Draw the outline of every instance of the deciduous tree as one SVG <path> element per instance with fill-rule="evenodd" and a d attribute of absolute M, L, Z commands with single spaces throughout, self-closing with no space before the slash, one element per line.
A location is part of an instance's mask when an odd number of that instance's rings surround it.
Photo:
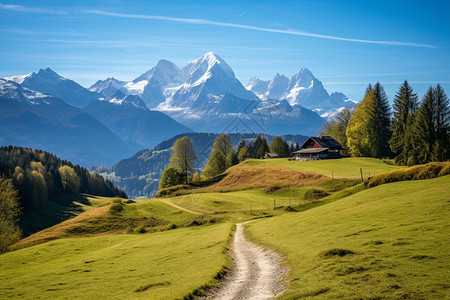
<path fill-rule="evenodd" d="M 222 173 L 226 170 L 226 158 L 224 154 L 220 151 L 214 150 L 216 151 L 213 151 L 209 158 L 208 162 L 203 173 L 206 177 L 211 178 L 212 178 Z"/>
<path fill-rule="evenodd" d="M 13 244 L 19 240 L 22 233 L 17 223 L 19 219 L 20 211 L 19 201 L 18 196 L 19 195 L 17 190 L 14 186 L 12 180 L 7 178 L 3 176 L 0 176 L 0 254 L 8 251 L 9 246 Z"/>
<path fill-rule="evenodd" d="M 175 167 L 181 170 L 184 178 L 184 182 L 186 183 L 188 182 L 188 178 L 194 171 L 195 162 L 197 158 L 193 145 L 193 141 L 186 136 L 176 140 L 172 148 L 172 155 L 170 159 L 171 166 Z"/>

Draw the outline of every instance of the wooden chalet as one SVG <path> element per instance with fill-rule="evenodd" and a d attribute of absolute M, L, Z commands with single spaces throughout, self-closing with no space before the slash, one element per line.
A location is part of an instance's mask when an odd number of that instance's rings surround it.
<path fill-rule="evenodd" d="M 341 157 L 340 152 L 342 148 L 341 144 L 336 141 L 336 140 L 329 136 L 320 136 L 318 137 L 309 137 L 302 145 L 298 151 L 294 152 L 295 159 L 299 161 L 303 161 L 325 159 L 336 159 Z"/>

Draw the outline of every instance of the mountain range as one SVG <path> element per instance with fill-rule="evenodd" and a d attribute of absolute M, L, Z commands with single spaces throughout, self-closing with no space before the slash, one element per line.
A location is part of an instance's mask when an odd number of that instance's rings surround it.
<path fill-rule="evenodd" d="M 216 54 L 210 52 L 180 68 L 168 60 L 160 60 L 155 66 L 132 81 L 122 81 L 111 77 L 94 83 L 91 87 L 85 88 L 73 81 L 58 74 L 49 68 L 23 75 L 4 78 L 0 83 L 2 93 L 0 105 L 3 113 L 0 122 L 4 133 L 0 139 L 2 145 L 14 145 L 38 148 L 53 152 L 59 156 L 87 166 L 113 163 L 141 149 L 150 149 L 162 141 L 182 133 L 195 132 L 227 133 L 238 132 L 273 134 L 279 135 L 290 134 L 316 135 L 327 118 L 343 107 L 350 107 L 356 104 L 341 93 L 328 94 L 321 82 L 305 67 L 289 78 L 278 74 L 271 80 L 261 80 L 255 77 L 244 87 L 228 64 Z"/>
<path fill-rule="evenodd" d="M 116 91 L 140 96 L 150 109 L 163 112 L 197 132 L 220 132 L 224 131 L 243 132 L 263 132 L 273 134 L 295 134 L 299 133 L 311 135 L 316 134 L 326 120 L 325 118 L 332 115 L 343 107 L 353 107 L 356 103 L 341 93 L 332 93 L 330 96 L 321 83 L 307 68 L 303 68 L 295 75 L 289 78 L 278 74 L 270 81 L 264 81 L 254 77 L 245 88 L 238 80 L 230 66 L 216 54 L 210 52 L 197 59 L 188 63 L 181 69 L 174 64 L 166 60 L 159 61 L 155 67 L 130 82 L 120 81 L 113 78 L 98 81 L 90 87 L 90 91 L 110 96 Z"/>
<path fill-rule="evenodd" d="M 0 79 L 0 132 L 0 144 L 30 147 L 36 149 L 42 149 L 60 155 L 65 159 L 87 166 L 100 163 L 110 164 L 134 152 L 118 136 L 113 133 L 102 123 L 84 111 L 67 103 L 59 98 L 28 89 L 13 81 Z"/>

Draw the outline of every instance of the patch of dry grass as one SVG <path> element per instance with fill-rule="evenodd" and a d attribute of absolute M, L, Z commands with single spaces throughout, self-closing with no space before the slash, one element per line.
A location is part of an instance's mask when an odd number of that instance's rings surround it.
<path fill-rule="evenodd" d="M 210 191 L 225 192 L 251 189 L 268 188 L 275 186 L 278 188 L 311 186 L 315 185 L 329 178 L 327 176 L 305 172 L 300 172 L 280 167 L 257 167 L 237 165 L 227 170 L 227 175 L 220 181 L 210 186 L 202 189 L 205 191 Z"/>

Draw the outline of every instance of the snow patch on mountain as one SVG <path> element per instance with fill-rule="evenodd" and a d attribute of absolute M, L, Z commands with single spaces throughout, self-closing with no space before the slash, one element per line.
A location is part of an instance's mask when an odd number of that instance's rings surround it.
<path fill-rule="evenodd" d="M 13 81 L 19 84 L 21 84 L 25 79 L 26 78 L 32 76 L 33 72 L 25 75 L 19 75 L 8 77 L 4 77 L 5 80 Z"/>
<path fill-rule="evenodd" d="M 7 80 L 12 77 L 6 78 L 0 78 L 0 97 L 3 97 L 16 100 L 21 102 L 26 101 L 31 104 L 36 105 L 41 104 L 45 104 L 47 105 L 51 103 L 43 99 L 51 97 L 51 96 L 35 91 L 23 87 L 15 81 Z"/>

